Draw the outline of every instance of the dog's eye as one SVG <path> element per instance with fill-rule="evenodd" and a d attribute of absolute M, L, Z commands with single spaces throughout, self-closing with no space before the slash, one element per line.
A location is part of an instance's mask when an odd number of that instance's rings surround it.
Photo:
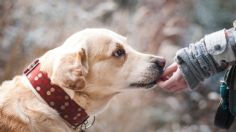
<path fill-rule="evenodd" d="M 113 51 L 113 56 L 117 57 L 121 57 L 125 55 L 125 50 L 123 49 L 120 49 L 116 50 L 114 53 Z"/>

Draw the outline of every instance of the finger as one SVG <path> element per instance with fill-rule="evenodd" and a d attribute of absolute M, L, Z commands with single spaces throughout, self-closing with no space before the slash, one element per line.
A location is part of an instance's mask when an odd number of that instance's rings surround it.
<path fill-rule="evenodd" d="M 175 91 L 176 92 L 181 92 L 187 89 L 188 87 L 185 81 L 184 80 L 180 80 L 178 86 L 176 86 Z"/>
<path fill-rule="evenodd" d="M 166 90 L 171 92 L 175 92 L 179 90 L 183 89 L 187 87 L 185 82 L 184 80 L 180 80 L 180 79 L 176 77 L 178 75 L 174 75 L 166 81 L 161 81 L 157 83 L 159 87 Z"/>
<path fill-rule="evenodd" d="M 169 83 L 169 80 L 168 80 L 164 81 L 159 81 L 157 84 L 158 86 L 164 89 L 170 88 L 169 87 L 173 84 Z"/>
<path fill-rule="evenodd" d="M 187 87 L 180 85 L 174 85 L 168 88 L 165 89 L 170 92 L 175 92 L 176 93 L 184 91 Z"/>
<path fill-rule="evenodd" d="M 159 81 L 158 84 L 159 86 L 165 88 L 169 88 L 173 86 L 174 85 L 176 85 L 176 83 L 178 84 L 180 82 L 177 82 L 176 81 L 176 78 L 174 76 L 170 76 L 172 77 L 168 78 L 168 80 L 164 81 Z"/>
<path fill-rule="evenodd" d="M 185 91 L 186 91 L 187 87 L 183 87 L 175 91 L 175 93 L 178 93 L 176 94 L 181 93 Z"/>
<path fill-rule="evenodd" d="M 176 87 L 176 84 L 175 83 L 171 83 L 171 81 L 169 84 L 169 80 L 167 81 L 161 81 L 157 83 L 158 86 L 163 89 L 169 92 L 173 91 Z"/>
<path fill-rule="evenodd" d="M 166 90 L 166 91 L 171 92 L 177 92 L 181 90 L 182 89 L 178 86 L 173 86 L 167 89 Z"/>
<path fill-rule="evenodd" d="M 172 63 L 171 65 L 167 67 L 162 75 L 163 77 L 168 76 L 171 74 L 173 74 L 173 72 L 175 72 L 178 68 L 177 64 L 176 63 Z"/>
<path fill-rule="evenodd" d="M 188 88 L 182 85 L 178 85 L 180 86 L 177 86 L 175 90 L 178 91 L 180 91 L 185 89 Z"/>

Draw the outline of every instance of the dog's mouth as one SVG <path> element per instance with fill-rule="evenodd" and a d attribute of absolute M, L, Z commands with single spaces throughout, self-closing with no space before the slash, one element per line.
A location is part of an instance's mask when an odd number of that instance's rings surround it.
<path fill-rule="evenodd" d="M 147 89 L 151 88 L 158 83 L 157 82 L 156 80 L 153 81 L 148 82 L 150 83 L 144 83 L 140 82 L 136 83 L 132 83 L 131 82 L 130 87 L 142 88 L 146 88 Z"/>
<path fill-rule="evenodd" d="M 156 70 L 155 68 L 150 70 L 153 72 L 149 73 L 149 74 L 145 79 L 135 82 L 131 83 L 129 86 L 133 88 L 144 88 L 148 89 L 154 87 L 157 83 L 160 79 L 161 81 L 161 75 L 163 74 L 164 70 L 163 68 L 161 69 Z"/>

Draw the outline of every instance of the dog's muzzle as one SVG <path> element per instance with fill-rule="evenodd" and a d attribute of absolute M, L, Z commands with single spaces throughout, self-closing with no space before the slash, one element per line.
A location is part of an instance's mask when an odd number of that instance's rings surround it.
<path fill-rule="evenodd" d="M 143 88 L 152 88 L 160 78 L 160 77 L 164 70 L 165 64 L 166 62 L 164 58 L 158 57 L 152 57 L 150 61 L 151 65 L 148 68 L 149 73 L 148 71 L 148 73 L 144 74 L 145 78 L 143 80 L 135 82 L 136 83 L 132 83 L 131 82 L 130 87 Z"/>

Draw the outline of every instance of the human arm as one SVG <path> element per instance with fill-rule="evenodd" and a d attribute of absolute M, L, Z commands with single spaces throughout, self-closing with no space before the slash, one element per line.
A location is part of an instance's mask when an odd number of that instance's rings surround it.
<path fill-rule="evenodd" d="M 207 35 L 202 39 L 194 44 L 190 44 L 189 47 L 184 48 L 179 50 L 176 54 L 175 60 L 177 64 L 174 63 L 176 67 L 176 71 L 171 72 L 167 75 L 163 74 L 162 78 L 168 78 L 158 82 L 159 86 L 170 91 L 178 91 L 187 87 L 194 88 L 202 81 L 207 78 L 227 68 L 228 65 L 232 65 L 235 60 L 236 60 L 235 56 L 236 50 L 236 32 L 234 28 L 227 30 L 223 30 Z M 173 67 L 166 67 L 166 71 L 170 70 Z M 180 79 L 175 79 L 178 77 Z M 183 80 L 185 81 L 178 81 Z"/>

